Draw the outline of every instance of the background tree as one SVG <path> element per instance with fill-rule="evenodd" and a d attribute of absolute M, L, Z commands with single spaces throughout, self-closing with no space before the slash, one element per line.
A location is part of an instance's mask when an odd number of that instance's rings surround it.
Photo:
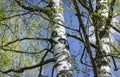
<path fill-rule="evenodd" d="M 1 77 L 7 76 L 24 77 L 57 77 L 55 76 L 64 77 L 102 77 L 119 76 L 118 71 L 119 73 L 119 65 L 120 65 L 119 61 L 120 49 L 119 47 L 120 43 L 120 39 L 119 12 L 120 7 L 119 0 L 0 0 L 0 73 Z"/>

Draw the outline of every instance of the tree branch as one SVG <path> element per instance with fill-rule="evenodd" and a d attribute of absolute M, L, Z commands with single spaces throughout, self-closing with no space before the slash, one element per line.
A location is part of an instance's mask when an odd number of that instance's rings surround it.
<path fill-rule="evenodd" d="M 4 21 L 4 20 L 13 18 L 19 16 L 25 15 L 30 13 L 30 11 L 25 13 L 19 14 L 17 14 L 12 16 L 6 17 L 1 19 L 0 21 Z"/>
<path fill-rule="evenodd" d="M 7 46 L 16 42 L 26 40 L 40 40 L 47 41 L 51 42 L 51 40 L 46 38 L 42 38 L 36 37 L 34 38 L 27 37 L 23 38 L 20 38 L 22 39 L 18 38 L 16 40 L 9 42 L 6 44 L 2 46 L 0 46 L 0 48 L 5 47 L 3 46 Z"/>
<path fill-rule="evenodd" d="M 73 37 L 82 42 L 84 41 L 82 40 L 81 37 L 78 36 L 73 34 L 67 33 L 68 38 L 69 37 Z M 97 48 L 96 45 L 95 45 L 92 43 L 89 44 L 94 48 Z"/>
<path fill-rule="evenodd" d="M 114 57 L 112 57 L 113 63 L 115 68 L 114 69 L 115 71 L 119 69 L 116 64 Z"/>
<path fill-rule="evenodd" d="M 84 26 L 81 16 L 80 10 L 78 5 L 77 0 L 73 0 L 74 6 L 77 13 L 78 18 L 80 27 L 82 28 L 83 34 L 85 39 L 85 43 L 84 43 L 88 54 L 91 60 L 91 61 L 93 68 L 95 77 L 99 76 L 97 74 L 97 68 L 95 67 L 97 67 L 93 57 L 92 52 L 90 46 L 89 38 L 87 32 L 86 33 L 86 28 Z"/>
<path fill-rule="evenodd" d="M 43 62 L 44 62 L 44 60 L 46 57 L 48 53 L 48 51 L 47 51 L 42 58 L 42 61 L 41 59 L 40 63 Z M 38 77 L 41 76 L 42 76 L 42 66 L 40 66 L 39 73 Z"/>
<path fill-rule="evenodd" d="M 93 66 L 84 62 L 83 62 L 82 58 L 83 59 L 85 51 L 85 46 L 83 52 L 81 55 L 80 62 L 85 65 L 90 67 L 94 67 Z"/>
<path fill-rule="evenodd" d="M 22 73 L 26 70 L 28 70 L 36 68 L 43 65 L 47 64 L 51 62 L 55 62 L 55 60 L 56 59 L 52 58 L 50 59 L 49 59 L 45 61 L 35 65 L 25 67 L 21 68 L 14 70 L 16 69 L 11 69 L 4 71 L 0 70 L 0 72 L 5 73 L 15 72 L 18 73 Z"/>
<path fill-rule="evenodd" d="M 49 19 L 40 14 L 39 13 L 40 16 L 48 21 L 55 23 L 64 27 L 71 30 L 79 32 L 77 31 L 79 30 L 71 28 L 59 23 L 58 23 L 55 21 Z"/>
<path fill-rule="evenodd" d="M 110 25 L 113 15 L 114 5 L 116 0 L 112 0 L 111 3 L 110 8 L 108 12 L 108 16 L 105 27 L 105 32 L 106 32 L 110 29 Z"/>
<path fill-rule="evenodd" d="M 38 52 L 26 52 L 18 50 L 14 50 L 10 49 L 0 48 L 5 51 L 10 51 L 18 53 L 22 53 L 31 54 L 37 54 L 47 50 L 50 50 L 46 48 Z"/>
<path fill-rule="evenodd" d="M 83 0 L 78 0 L 78 1 L 83 7 L 89 11 L 90 9 L 88 5 L 86 0 L 85 1 Z"/>
<path fill-rule="evenodd" d="M 114 45 L 110 42 L 109 44 L 120 56 L 120 51 L 117 49 L 116 49 Z"/>
<path fill-rule="evenodd" d="M 115 27 L 112 25 L 110 25 L 114 30 L 120 33 L 120 30 Z"/>
<path fill-rule="evenodd" d="M 30 5 L 26 5 L 20 0 L 15 0 L 19 6 L 25 9 L 30 11 L 34 11 L 41 12 L 47 14 L 50 10 L 51 12 L 51 9 L 47 7 L 41 7 L 33 5 L 28 6 Z"/>

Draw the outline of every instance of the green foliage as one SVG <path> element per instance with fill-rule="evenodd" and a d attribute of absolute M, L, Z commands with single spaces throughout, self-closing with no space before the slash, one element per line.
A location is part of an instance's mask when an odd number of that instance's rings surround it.
<path fill-rule="evenodd" d="M 68 4 L 64 7 L 66 8 L 61 7 L 64 6 L 60 3 L 59 7 L 56 9 L 52 9 L 48 7 L 45 8 L 45 10 L 47 10 L 45 14 L 44 14 L 40 12 L 35 12 L 33 11 L 28 14 L 23 15 L 19 15 L 19 14 L 23 14 L 29 11 L 22 8 L 13 0 L 0 0 L 0 48 L 0 70 L 6 70 L 11 68 L 14 69 L 19 69 L 19 68 L 33 65 L 39 63 L 41 59 L 43 56 L 44 52 L 36 54 L 27 54 L 28 51 L 29 52 L 39 52 L 43 49 L 47 47 L 48 47 L 48 42 L 37 40 L 36 37 L 45 38 L 50 38 L 51 33 L 55 28 L 56 27 L 49 23 L 49 20 L 46 20 L 40 16 L 42 15 L 46 18 L 49 19 L 50 16 L 51 18 L 51 14 L 55 12 L 62 12 L 65 10 L 66 10 L 71 13 L 72 12 L 71 16 L 67 17 L 68 18 L 70 19 L 64 21 L 66 22 L 65 24 L 69 25 L 72 29 L 78 29 L 78 26 L 70 26 L 71 25 L 78 25 L 78 22 L 76 18 L 77 15 L 73 15 L 76 14 L 75 10 L 72 4 L 71 0 L 64 0 L 66 5 L 67 2 Z M 79 74 L 80 73 L 86 73 L 86 71 L 83 67 L 83 69 L 77 68 L 80 67 L 76 64 L 80 64 L 80 60 L 77 59 L 81 57 L 79 55 L 76 59 L 76 56 L 72 56 L 72 61 L 74 70 Z M 106 17 L 100 15 L 102 14 L 94 11 L 89 17 L 90 17 L 90 19 L 94 17 L 98 25 L 105 21 L 106 19 Z M 82 16 L 81 17 L 83 21 L 83 24 L 86 24 L 85 26 L 83 27 L 89 28 L 89 25 L 92 26 L 89 22 L 86 23 L 86 20 L 90 20 L 85 18 L 89 15 L 85 8 L 81 7 L 81 4 L 80 6 L 80 12 L 83 12 L 86 17 Z M 117 1 L 115 7 L 116 5 L 114 12 L 118 15 L 120 15 L 120 0 L 115 0 Z M 51 64 L 46 64 L 43 68 L 44 71 L 41 72 L 46 73 L 49 71 L 47 70 L 50 65 Z M 34 39 L 32 40 L 28 39 L 20 41 L 19 38 L 23 38 L 25 37 L 33 37 Z M 73 34 L 71 33 L 78 35 L 76 32 L 71 30 L 67 29 L 68 30 L 67 32 Z M 32 75 L 33 71 L 25 71 L 25 74 L 30 73 L 31 73 L 31 77 L 35 77 Z M 33 1 L 35 0 L 23 0 L 25 4 L 29 3 L 29 1 Z M 101 28 L 97 26 L 95 26 L 95 29 L 98 28 L 98 34 L 100 34 L 100 30 Z M 78 50 L 77 52 L 77 50 L 73 52 L 71 51 L 73 53 L 80 53 L 81 55 L 81 52 L 80 52 L 82 49 Z M 22 77 L 22 74 L 13 73 L 16 75 L 20 77 Z M 81 32 L 82 38 L 84 41 L 83 33 L 82 29 L 80 32 Z M 25 53 L 19 53 L 13 52 L 16 51 L 27 52 Z M 120 24 L 116 25 L 119 30 L 120 28 Z M 46 57 L 49 58 L 53 57 L 53 55 L 50 55 Z M 0 77 L 6 77 L 6 75 L 2 74 Z M 120 54 L 120 47 L 117 48 Z M 38 73 L 38 69 L 34 71 L 34 72 Z M 9 49 L 7 50 L 3 50 L 2 47 L 2 45 L 4 49 Z M 92 52 L 94 51 L 91 46 L 91 50 Z M 109 31 L 110 30 L 106 30 L 107 34 Z M 100 43 L 104 43 L 106 41 L 104 41 Z M 111 52 L 113 53 L 117 52 L 115 51 Z M 88 55 L 83 57 L 87 57 L 88 59 Z M 15 43 L 14 40 L 17 40 Z M 47 14 L 48 16 L 44 15 Z M 9 44 L 10 45 L 8 45 L 5 44 Z M 77 47 L 74 48 L 77 49 Z M 9 51 L 12 50 L 14 50 L 13 51 Z M 103 10 L 98 10 L 101 11 Z M 17 15 L 19 16 L 14 16 Z M 94 34 L 94 29 L 93 32 Z M 115 46 L 114 43 L 113 45 Z M 95 45 L 98 46 L 100 45 Z M 56 25 L 58 25 L 57 23 Z M 79 28 L 81 28 L 80 26 Z M 30 2 L 31 3 L 33 2 Z M 84 13 L 85 12 L 87 13 Z M 6 25 L 3 25 L 4 24 Z M 88 32 L 89 34 L 89 31 Z"/>
<path fill-rule="evenodd" d="M 5 69 L 9 67 L 12 61 L 12 53 L 3 51 L 1 49 L 0 54 L 0 69 Z"/>
<path fill-rule="evenodd" d="M 120 7 L 119 9 L 120 5 L 120 0 L 116 0 L 116 3 L 114 8 L 115 10 L 114 11 L 114 15 L 120 15 Z"/>
<path fill-rule="evenodd" d="M 117 29 L 120 29 L 120 24 L 118 24 L 116 25 Z"/>
<path fill-rule="evenodd" d="M 41 35 L 42 30 L 44 31 L 45 28 L 43 28 L 46 21 L 41 17 L 40 17 L 30 14 L 31 15 L 27 14 L 26 16 L 22 15 L 18 15 L 24 13 L 24 11 L 21 11 L 21 7 L 18 6 L 14 1 L 15 0 L 0 0 L 0 47 L 1 47 L 19 38 L 30 37 L 37 37 Z M 24 40 L 26 41 L 18 41 L 10 44 L 2 48 L 7 49 L 6 51 L 0 48 L 0 70 L 2 70 L 4 71 L 8 69 L 19 69 L 19 68 L 33 65 L 40 61 L 39 59 L 41 55 L 42 54 L 28 54 L 12 52 L 15 51 L 34 52 L 39 52 L 41 50 L 42 46 L 43 45 L 38 43 L 38 41 L 28 40 Z M 21 74 L 16 74 L 16 73 L 14 74 L 21 77 L 23 75 Z M 6 77 L 6 75 L 2 74 L 0 77 Z M 31 74 L 32 75 L 32 71 L 29 71 Z M 10 50 L 14 50 L 12 51 L 8 51 Z M 19 16 L 14 16 L 17 15 Z M 4 24 L 6 25 L 3 25 Z M 40 47 L 41 45 L 41 48 Z"/>
<path fill-rule="evenodd" d="M 6 17 L 6 13 L 7 13 L 5 9 L 4 10 L 5 3 L 1 0 L 0 1 L 0 22 L 1 24 L 1 20 L 5 17 Z"/>

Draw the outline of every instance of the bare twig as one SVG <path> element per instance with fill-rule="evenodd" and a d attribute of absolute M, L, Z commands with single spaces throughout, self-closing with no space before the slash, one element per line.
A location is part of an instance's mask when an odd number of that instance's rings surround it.
<path fill-rule="evenodd" d="M 82 40 L 82 38 L 78 36 L 73 34 L 67 33 L 68 38 L 69 37 L 73 37 L 78 40 L 82 42 L 85 40 Z M 92 43 L 89 44 L 94 48 L 97 48 L 95 47 L 97 46 Z"/>
<path fill-rule="evenodd" d="M 46 57 L 48 53 L 48 51 L 46 51 L 46 52 L 42 58 L 42 61 L 41 59 L 40 63 L 43 62 L 44 62 L 44 60 Z M 41 74 L 42 72 L 42 66 L 40 66 L 39 73 L 38 77 L 43 75 Z"/>
<path fill-rule="evenodd" d="M 112 57 L 113 63 L 115 68 L 114 69 L 115 71 L 119 69 L 118 68 L 115 61 L 114 57 Z"/>
<path fill-rule="evenodd" d="M 82 54 L 81 53 L 81 58 L 80 59 L 81 63 L 87 66 L 92 67 L 92 65 L 84 63 L 82 60 L 84 56 L 85 50 L 85 46 Z"/>

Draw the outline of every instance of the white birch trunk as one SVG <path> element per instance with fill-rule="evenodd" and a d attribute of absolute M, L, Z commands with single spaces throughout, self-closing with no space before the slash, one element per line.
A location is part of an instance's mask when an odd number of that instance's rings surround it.
<path fill-rule="evenodd" d="M 108 57 L 102 56 L 104 57 L 101 57 L 96 60 L 97 68 L 98 72 L 97 70 L 98 74 L 98 77 L 111 77 L 110 68 L 111 70 L 110 65 L 109 59 L 111 58 Z M 98 12 L 102 18 L 103 16 L 105 20 L 100 21 L 102 20 L 99 21 L 97 21 L 101 23 L 99 24 L 102 24 L 100 28 L 100 32 L 101 31 L 105 28 L 105 22 L 108 17 L 108 1 L 110 0 L 98 0 L 97 4 L 98 8 L 97 7 L 98 11 Z M 106 36 L 106 33 L 105 36 L 100 37 L 101 47 L 102 55 L 108 55 L 110 52 L 110 48 L 108 44 L 110 41 L 109 37 L 109 33 L 108 32 Z M 109 26 L 108 24 L 107 26 Z M 99 54 L 98 56 L 100 56 Z"/>
<path fill-rule="evenodd" d="M 52 8 L 56 11 L 54 12 L 53 13 L 51 17 L 52 20 L 56 22 L 56 23 L 52 23 L 52 26 L 54 26 L 54 29 L 52 33 L 52 38 L 55 42 L 53 45 L 54 56 L 56 60 L 56 66 L 55 66 L 57 73 L 57 77 L 73 77 L 72 74 L 72 66 L 70 62 L 70 55 L 68 43 L 66 39 L 66 34 L 65 27 L 64 27 L 60 25 L 58 25 L 60 24 L 62 24 L 63 26 L 64 22 L 63 12 L 62 5 L 62 0 L 51 0 L 52 6 Z M 58 23 L 59 23 L 59 24 L 56 24 Z"/>

